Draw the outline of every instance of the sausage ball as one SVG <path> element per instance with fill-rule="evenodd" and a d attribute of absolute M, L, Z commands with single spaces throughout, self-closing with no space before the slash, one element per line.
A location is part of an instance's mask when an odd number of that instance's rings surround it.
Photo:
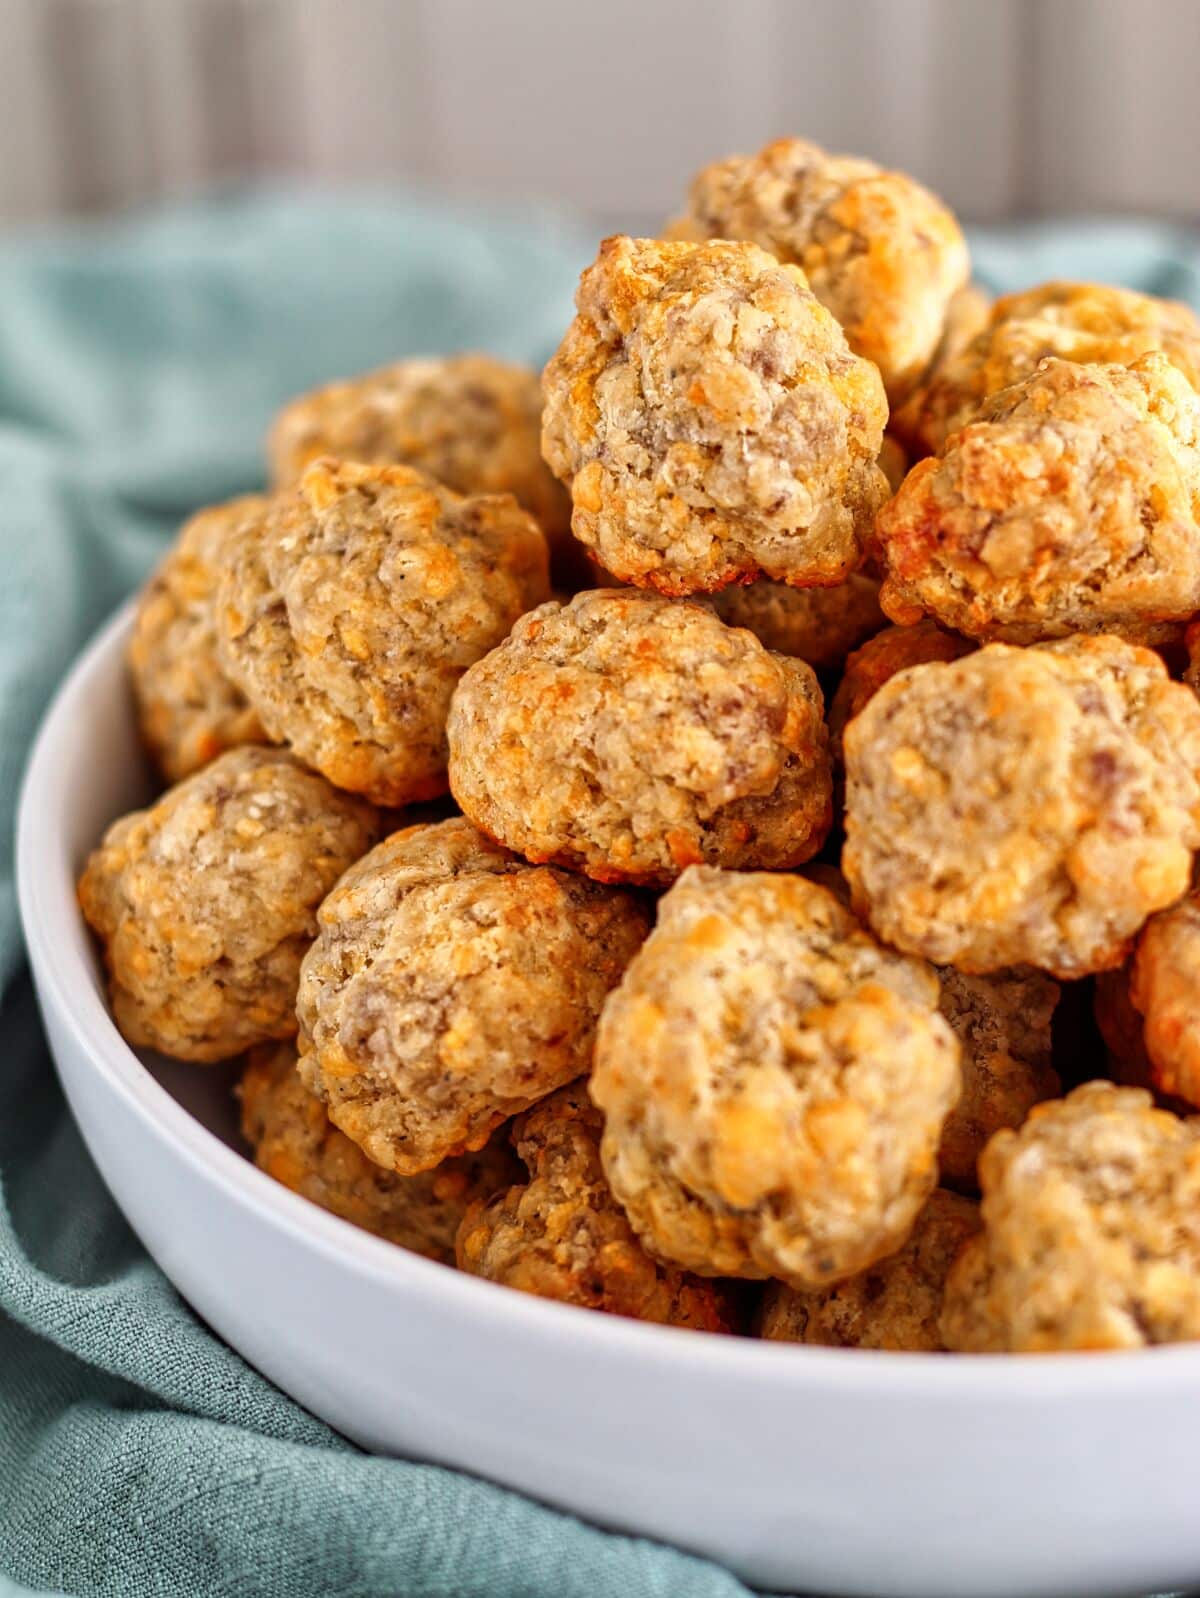
<path fill-rule="evenodd" d="M 197 512 L 186 524 L 140 596 L 128 651 L 128 659 L 142 736 L 160 770 L 170 782 L 181 781 L 227 749 L 266 741 L 266 735 L 245 697 L 224 672 L 218 657 L 215 592 L 231 541 L 243 536 L 260 537 L 269 501 L 260 496 L 249 496 Z"/>
<path fill-rule="evenodd" d="M 1109 632 L 1154 645 L 1177 639 L 1200 600 L 1200 397 L 1164 356 L 1152 353 L 1130 367 L 1046 359 L 1032 375 L 989 398 L 969 424 L 947 438 L 938 456 L 918 462 L 877 520 L 878 557 L 886 572 L 880 602 L 893 621 L 910 624 L 926 613 L 971 638 L 1025 643 L 1082 632 Z"/>
<path fill-rule="evenodd" d="M 378 835 L 378 817 L 369 803 L 338 791 L 283 750 L 248 747 L 229 751 L 169 791 L 150 809 L 132 813 L 113 824 L 89 859 L 78 889 L 84 915 L 102 942 L 116 1024 L 129 1042 L 202 1064 L 228 1058 L 258 1042 L 291 1036 L 296 1030 L 294 1010 L 301 961 L 316 932 L 316 909 L 343 871 L 369 849 Z"/>
<path fill-rule="evenodd" d="M 783 262 L 801 266 L 816 296 L 843 325 L 850 348 L 879 367 L 892 402 L 903 396 L 922 374 L 937 349 L 952 296 L 968 281 L 969 263 L 966 243 L 954 216 L 940 200 L 905 174 L 883 170 L 871 161 L 828 153 L 809 141 L 786 137 L 772 142 L 752 157 L 736 156 L 704 168 L 691 183 L 686 214 L 667 228 L 671 237 L 751 240 Z"/>
<path fill-rule="evenodd" d="M 713 597 L 713 609 L 730 626 L 748 628 L 768 650 L 800 659 L 817 669 L 840 669 L 849 652 L 885 624 L 878 600 L 879 582 L 859 571 L 835 587 L 798 589 L 763 578 L 748 585 L 730 587 Z"/>
<path fill-rule="evenodd" d="M 937 1149 L 944 1121 L 961 1091 L 957 1041 L 937 1009 L 938 981 L 929 967 L 878 945 L 834 895 L 803 877 L 715 871 L 692 868 L 660 901 L 656 928 L 603 1008 L 590 1091 L 606 1116 L 602 1152 L 605 1173 L 635 1232 L 654 1255 L 705 1275 L 780 1279 L 799 1287 L 818 1287 L 851 1276 L 901 1247 L 937 1180 Z"/>
<path fill-rule="evenodd" d="M 1200 388 L 1200 321 L 1188 306 L 1130 290 L 1088 283 L 1055 281 L 997 299 L 983 328 L 968 342 L 949 342 L 915 391 L 893 416 L 893 424 L 901 438 L 915 454 L 935 453 L 950 435 L 969 423 L 988 397 L 1030 376 L 1044 357 L 1052 356 L 1080 364 L 1111 363 L 1130 365 L 1149 352 L 1161 351 L 1194 387 Z"/>
<path fill-rule="evenodd" d="M 461 673 L 502 639 L 520 614 L 548 597 L 546 545 L 534 521 L 508 496 L 462 498 L 415 470 L 321 460 L 307 468 L 296 491 L 275 500 L 262 537 L 237 542 L 221 581 L 218 615 L 222 660 L 276 742 L 286 743 L 336 785 L 391 807 L 433 797 L 446 789 L 445 723 L 451 695 Z"/>
<path fill-rule="evenodd" d="M 972 1200 L 938 1187 L 925 1204 L 905 1245 L 856 1276 L 820 1289 L 799 1289 L 773 1282 L 765 1291 L 760 1320 L 760 1334 L 764 1339 L 825 1346 L 933 1353 L 944 1349 L 939 1328 L 946 1278 L 961 1247 L 979 1230 L 978 1206 Z"/>
<path fill-rule="evenodd" d="M 599 1008 L 646 934 L 649 914 L 637 898 L 555 869 L 529 866 L 458 818 L 396 832 L 348 872 L 320 908 L 318 936 L 303 964 L 298 1001 L 301 1077 L 327 1105 L 330 1119 L 374 1160 L 407 1176 L 428 1170 L 448 1158 L 483 1147 L 497 1125 L 588 1069 Z"/>
<path fill-rule="evenodd" d="M 1200 1119 L 1183 1120 L 1153 1106 L 1148 1092 L 1091 1081 L 1064 1098 L 1035 1108 L 1020 1131 L 1003 1131 L 990 1142 L 981 1159 L 983 1233 L 966 1246 L 949 1276 L 941 1325 L 947 1347 L 964 1352 L 1042 1352 L 1128 1348 L 1200 1338 Z"/>
<path fill-rule="evenodd" d="M 821 845 L 831 821 L 831 778 L 821 692 L 808 665 L 768 651 L 747 631 L 726 627 L 709 608 L 630 591 L 604 590 L 580 593 L 567 605 L 549 604 L 523 618 L 503 645 L 467 673 L 455 694 L 449 725 L 451 787 L 459 806 L 483 831 L 532 860 L 559 863 L 603 881 L 667 883 L 690 863 L 783 869 L 809 859 Z"/>
<path fill-rule="evenodd" d="M 1129 1074 L 1136 1076 L 1165 1096 L 1194 1107 L 1200 1104 L 1200 893 L 1196 888 L 1183 899 L 1149 919 L 1140 935 L 1129 968 L 1113 974 L 1096 992 L 1096 1013 L 1105 1041 Z"/>
<path fill-rule="evenodd" d="M 469 1207 L 458 1234 L 458 1265 L 467 1272 L 535 1295 L 636 1319 L 712 1331 L 733 1330 L 730 1302 L 718 1285 L 653 1260 L 640 1245 L 607 1185 L 598 1153 L 603 1118 L 589 1100 L 585 1082 L 581 1081 L 560 1089 L 516 1119 L 511 1140 L 529 1173 L 525 1181 Z"/>
<path fill-rule="evenodd" d="M 876 692 L 900 672 L 917 665 L 955 660 L 972 651 L 974 644 L 942 628 L 930 619 L 908 627 L 892 626 L 882 629 L 847 657 L 844 673 L 831 702 L 828 721 L 834 754 L 840 758 L 844 730 L 848 722 L 860 713 Z"/>
<path fill-rule="evenodd" d="M 1175 901 L 1188 887 L 1192 852 L 1200 843 L 1200 705 L 1186 687 L 1171 682 L 1159 655 L 1109 636 L 1073 638 L 1025 650 L 994 644 L 955 662 L 916 667 L 892 679 L 845 728 L 846 840 L 842 863 L 857 907 L 886 942 L 975 974 L 1025 964 L 1069 979 L 1118 965 L 1147 916 Z"/>
<path fill-rule="evenodd" d="M 977 1187 L 977 1158 L 995 1131 L 1019 1126 L 1035 1104 L 1059 1094 L 1061 1084 L 1051 1064 L 1052 1047 L 1051 1026 L 1060 991 L 1055 982 L 1038 972 L 1020 968 L 987 975 L 970 975 L 948 967 L 939 967 L 940 1010 L 961 1044 L 962 1096 L 945 1123 L 939 1155 L 942 1182 L 952 1187 L 972 1191 Z"/>
<path fill-rule="evenodd" d="M 574 534 L 616 578 L 673 595 L 716 590 L 763 575 L 801 587 L 836 585 L 858 567 L 874 514 L 888 494 L 887 481 L 877 463 L 888 408 L 877 369 L 850 353 L 840 327 L 808 289 L 802 274 L 748 243 L 685 244 L 617 237 L 606 240 L 578 286 L 576 317 L 544 375 L 543 453 L 552 470 L 572 489 Z"/>
<path fill-rule="evenodd" d="M 406 359 L 353 378 L 334 382 L 293 399 L 277 416 L 269 432 L 267 448 L 272 480 L 277 487 L 294 487 L 311 461 L 327 456 L 379 465 L 407 465 L 422 471 L 461 495 L 509 493 L 538 521 L 554 552 L 570 550 L 570 499 L 542 459 L 540 449 L 542 400 L 538 373 L 524 366 L 476 352 L 443 357 Z"/>
<path fill-rule="evenodd" d="M 242 1131 L 259 1167 L 275 1180 L 337 1216 L 406 1249 L 446 1263 L 454 1263 L 454 1237 L 468 1206 L 517 1181 L 521 1169 L 501 1132 L 478 1152 L 453 1158 L 418 1176 L 403 1177 L 370 1161 L 358 1146 L 330 1123 L 324 1106 L 306 1087 L 296 1071 L 295 1045 L 286 1042 L 253 1049 L 239 1084 Z"/>

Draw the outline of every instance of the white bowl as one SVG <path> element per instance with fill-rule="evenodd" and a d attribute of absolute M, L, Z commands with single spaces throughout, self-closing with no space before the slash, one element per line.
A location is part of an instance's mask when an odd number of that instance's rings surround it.
<path fill-rule="evenodd" d="M 279 1387 L 363 1447 L 461 1466 L 608 1526 L 677 1543 L 724 1562 L 757 1586 L 920 1598 L 1119 1593 L 1200 1581 L 1200 1346 L 1110 1356 L 955 1358 L 812 1349 L 662 1329 L 547 1303 L 452 1272 L 358 1231 L 272 1182 L 237 1151 L 224 1074 L 138 1057 L 120 1038 L 106 1011 L 95 955 L 76 907 L 74 881 L 106 822 L 146 798 L 147 788 L 122 666 L 129 611 L 114 618 L 81 658 L 47 715 L 26 778 L 19 827 L 19 891 L 30 955 L 50 1041 L 69 1102 L 104 1179 L 150 1253 L 203 1318 Z"/>

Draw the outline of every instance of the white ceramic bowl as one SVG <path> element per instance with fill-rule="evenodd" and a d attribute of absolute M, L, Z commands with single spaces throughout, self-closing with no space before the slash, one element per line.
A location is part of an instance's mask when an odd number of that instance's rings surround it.
<path fill-rule="evenodd" d="M 203 1318 L 282 1389 L 364 1447 L 459 1465 L 606 1525 L 677 1543 L 725 1562 L 755 1585 L 822 1592 L 959 1598 L 1145 1591 L 1200 1582 L 1200 1346 L 1133 1354 L 1000 1359 L 893 1355 L 766 1344 L 647 1326 L 536 1300 L 447 1270 L 362 1233 L 273 1183 L 236 1150 L 225 1075 L 136 1056 L 116 1033 L 103 1001 L 96 959 L 75 904 L 74 883 L 82 861 L 108 821 L 147 797 L 147 784 L 123 674 L 128 611 L 113 620 L 81 658 L 46 717 L 26 779 L 19 829 L 19 894 L 38 993 L 66 1095 L 102 1175 L 150 1253 Z"/>

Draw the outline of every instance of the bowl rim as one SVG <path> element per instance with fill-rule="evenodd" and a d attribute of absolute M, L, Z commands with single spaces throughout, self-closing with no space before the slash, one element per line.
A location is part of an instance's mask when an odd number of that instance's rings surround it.
<path fill-rule="evenodd" d="M 59 839 L 47 832 L 63 805 L 58 779 L 68 746 L 78 742 L 79 705 L 96 683 L 122 664 L 137 601 L 130 598 L 103 624 L 69 668 L 42 717 L 21 785 L 16 832 L 16 871 L 19 908 L 28 954 L 40 988 L 69 1029 L 80 1056 L 156 1140 L 254 1216 L 336 1265 L 421 1301 L 439 1297 L 476 1319 L 487 1318 L 514 1334 L 546 1339 L 571 1336 L 584 1352 L 609 1360 L 626 1355 L 662 1368 L 757 1384 L 836 1387 L 845 1395 L 959 1401 L 967 1395 L 1043 1404 L 1092 1394 L 1138 1396 L 1200 1376 L 1200 1344 L 1175 1344 L 1100 1356 L 1090 1353 L 961 1356 L 806 1346 L 742 1337 L 708 1335 L 591 1312 L 502 1287 L 402 1249 L 333 1215 L 270 1178 L 247 1157 L 229 1147 L 162 1087 L 120 1035 L 76 945 L 80 928 L 73 866 L 61 859 Z"/>

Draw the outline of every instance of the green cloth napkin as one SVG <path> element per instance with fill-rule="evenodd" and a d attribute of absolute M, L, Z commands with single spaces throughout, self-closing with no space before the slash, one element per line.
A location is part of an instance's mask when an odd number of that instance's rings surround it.
<path fill-rule="evenodd" d="M 279 401 L 317 381 L 411 352 L 478 346 L 540 362 L 567 324 L 574 279 L 593 241 L 549 219 L 467 216 L 402 202 L 272 194 L 222 200 L 113 225 L 14 238 L 0 245 L 0 981 L 5 991 L 0 1089 L 0 1593 L 328 1598 L 733 1598 L 747 1589 L 721 1568 L 645 1541 L 607 1534 L 493 1486 L 441 1468 L 364 1456 L 282 1395 L 203 1327 L 147 1258 L 101 1185 L 60 1098 L 21 961 L 9 846 L 19 777 L 35 723 L 58 678 L 89 633 L 143 573 L 186 512 L 259 482 L 263 428 Z M 1058 274 L 1099 276 L 1200 300 L 1196 244 L 1177 231 L 1102 226 L 977 238 L 980 275 L 997 288 Z"/>

